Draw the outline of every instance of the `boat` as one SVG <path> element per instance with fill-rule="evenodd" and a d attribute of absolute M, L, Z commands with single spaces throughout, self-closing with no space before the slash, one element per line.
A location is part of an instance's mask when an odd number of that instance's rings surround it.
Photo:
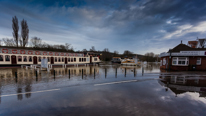
<path fill-rule="evenodd" d="M 113 57 L 111 61 L 113 63 L 121 63 L 121 58 L 119 57 Z"/>
<path fill-rule="evenodd" d="M 141 64 L 140 61 L 139 63 L 137 58 L 128 59 L 130 58 L 127 59 L 123 59 L 121 62 L 121 65 L 129 65 L 136 66 Z"/>

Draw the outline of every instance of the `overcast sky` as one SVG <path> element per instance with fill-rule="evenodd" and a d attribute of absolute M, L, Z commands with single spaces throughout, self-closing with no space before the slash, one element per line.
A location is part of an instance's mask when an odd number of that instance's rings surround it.
<path fill-rule="evenodd" d="M 27 21 L 29 28 L 29 38 L 36 36 L 40 38 L 44 41 L 51 44 L 60 44 L 69 43 L 73 46 L 74 50 L 83 50 L 85 47 L 88 51 L 94 45 L 96 50 L 102 50 L 107 47 L 112 52 L 115 50 L 122 54 L 124 50 L 129 50 L 138 54 L 144 54 L 147 52 L 153 52 L 157 54 L 163 52 L 168 51 L 168 49 L 177 46 L 183 39 L 183 43 L 187 44 L 187 41 L 206 37 L 206 0 L 98 0 L 55 0 L 0 0 L 0 38 L 12 38 L 12 17 L 16 15 L 20 23 L 23 18 Z"/>

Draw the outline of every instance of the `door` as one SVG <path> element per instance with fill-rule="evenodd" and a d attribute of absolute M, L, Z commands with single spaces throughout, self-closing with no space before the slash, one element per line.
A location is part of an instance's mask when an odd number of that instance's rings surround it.
<path fill-rule="evenodd" d="M 16 56 L 14 55 L 11 56 L 11 61 L 12 65 L 18 64 L 17 63 Z"/>
<path fill-rule="evenodd" d="M 37 57 L 35 55 L 33 58 L 33 64 L 37 64 Z"/>
<path fill-rule="evenodd" d="M 92 56 L 90 56 L 90 63 L 92 63 Z"/>
<path fill-rule="evenodd" d="M 54 57 L 51 57 L 51 64 L 54 64 Z"/>
<path fill-rule="evenodd" d="M 65 58 L 65 64 L 67 64 L 67 58 Z"/>

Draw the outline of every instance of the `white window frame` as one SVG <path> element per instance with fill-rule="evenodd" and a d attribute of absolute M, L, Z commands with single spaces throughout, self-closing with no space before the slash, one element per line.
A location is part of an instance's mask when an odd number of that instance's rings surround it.
<path fill-rule="evenodd" d="M 173 57 L 172 60 L 172 65 L 177 65 L 178 63 L 178 58 L 177 57 Z"/>
<path fill-rule="evenodd" d="M 189 64 L 189 57 L 173 57 L 172 60 L 172 65 L 184 66 L 188 66 Z M 180 64 L 179 61 L 183 61 L 181 62 L 185 61 L 185 64 Z M 176 63 L 173 62 L 176 61 Z M 181 60 L 184 59 L 186 60 Z"/>
<path fill-rule="evenodd" d="M 201 65 L 201 59 L 202 58 L 198 57 L 196 63 L 196 65 Z"/>

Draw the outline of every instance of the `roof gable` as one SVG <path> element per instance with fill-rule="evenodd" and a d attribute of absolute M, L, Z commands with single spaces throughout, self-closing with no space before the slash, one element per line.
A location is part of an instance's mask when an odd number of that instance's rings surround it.
<path fill-rule="evenodd" d="M 180 44 L 178 45 L 172 49 L 171 48 L 171 52 L 178 52 L 188 50 L 192 50 L 194 49 L 184 44 Z M 169 51 L 168 50 L 168 52 L 169 52 Z"/>

